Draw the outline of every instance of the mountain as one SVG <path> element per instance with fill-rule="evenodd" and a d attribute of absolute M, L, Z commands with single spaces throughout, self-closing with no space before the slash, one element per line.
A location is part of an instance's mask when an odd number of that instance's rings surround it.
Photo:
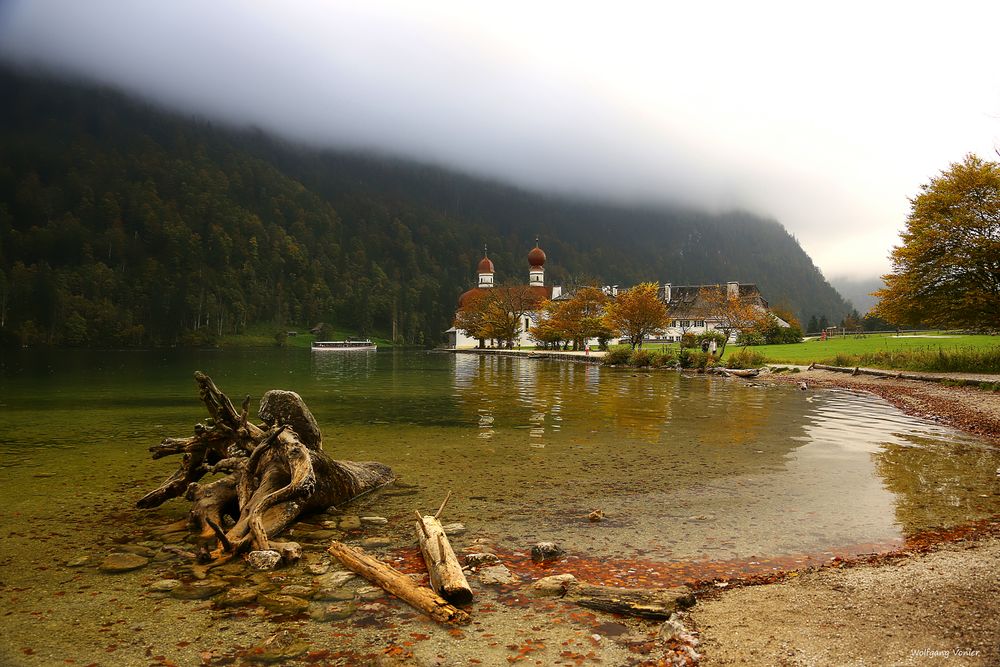
<path fill-rule="evenodd" d="M 880 277 L 864 278 L 837 277 L 829 281 L 842 296 L 862 315 L 866 314 L 875 304 L 878 300 L 870 294 L 884 287 L 884 283 Z"/>
<path fill-rule="evenodd" d="M 547 253 L 546 281 L 566 285 L 591 281 L 626 285 L 646 279 L 677 284 L 730 281 L 756 282 L 772 304 L 788 306 L 804 320 L 815 314 L 837 321 L 850 309 L 780 223 L 739 211 L 715 215 L 691 209 L 616 204 L 546 195 L 395 158 L 312 148 L 288 143 L 257 130 L 238 129 L 167 111 L 106 88 L 0 69 L 0 151 L 0 331 L 9 343 L 113 346 L 211 343 L 216 337 L 266 323 L 280 327 L 327 322 L 360 332 L 395 330 L 406 343 L 437 344 L 454 313 L 457 296 L 470 286 L 485 242 L 500 280 L 526 280 L 526 255 L 538 234 Z"/>

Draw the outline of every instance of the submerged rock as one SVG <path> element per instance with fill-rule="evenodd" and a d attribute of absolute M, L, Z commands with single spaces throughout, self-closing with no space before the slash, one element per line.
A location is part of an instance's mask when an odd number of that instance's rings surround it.
<path fill-rule="evenodd" d="M 498 564 L 501 562 L 498 556 L 492 553 L 469 553 L 464 555 L 464 562 L 467 567 L 479 567 L 487 565 L 493 565 Z"/>
<path fill-rule="evenodd" d="M 339 570 L 319 576 L 314 579 L 314 584 L 318 587 L 334 588 L 342 586 L 347 582 L 355 578 L 356 575 L 352 572 L 344 570 Z"/>
<path fill-rule="evenodd" d="M 289 542 L 282 544 L 280 549 L 281 559 L 285 564 L 292 564 L 298 562 L 302 556 L 302 546 L 296 542 Z"/>
<path fill-rule="evenodd" d="M 66 562 L 66 567 L 74 568 L 82 566 L 90 562 L 90 556 L 80 556 L 70 560 Z"/>
<path fill-rule="evenodd" d="M 375 586 L 365 586 L 357 589 L 358 596 L 366 600 L 374 600 L 383 597 L 386 593 L 382 588 Z"/>
<path fill-rule="evenodd" d="M 482 567 L 477 572 L 480 582 L 487 585 L 503 585 L 516 583 L 519 581 L 510 571 L 507 567 L 502 564 L 495 564 Z"/>
<path fill-rule="evenodd" d="M 354 592 L 348 589 L 340 587 L 322 587 L 315 590 L 311 599 L 318 601 L 349 601 L 354 599 Z"/>
<path fill-rule="evenodd" d="M 310 609 L 310 616 L 314 621 L 321 622 L 326 622 L 348 618 L 356 612 L 356 605 L 349 603 L 343 603 L 341 604 L 325 605 L 314 607 Z"/>
<path fill-rule="evenodd" d="M 176 587 L 170 591 L 170 596 L 179 599 L 199 600 L 211 597 L 227 589 L 229 585 L 224 581 L 217 579 L 207 579 Z"/>
<path fill-rule="evenodd" d="M 392 546 L 395 542 L 392 538 L 386 537 L 370 537 L 362 540 L 360 544 L 365 547 L 372 548 L 376 548 Z"/>
<path fill-rule="evenodd" d="M 269 638 L 259 645 L 251 649 L 245 657 L 248 661 L 263 663 L 279 663 L 300 656 L 308 650 L 309 644 L 303 640 L 297 639 L 290 631 L 284 630 Z"/>
<path fill-rule="evenodd" d="M 313 587 L 296 584 L 289 584 L 291 585 L 282 586 L 280 590 L 280 594 L 303 598 L 307 598 L 311 597 L 314 591 Z"/>
<path fill-rule="evenodd" d="M 540 579 L 532 585 L 532 590 L 533 594 L 541 596 L 558 595 L 562 595 L 567 589 L 577 582 L 575 575 L 567 574 L 554 575 Z"/>
<path fill-rule="evenodd" d="M 183 585 L 181 581 L 176 579 L 163 579 L 154 582 L 148 586 L 149 590 L 157 592 L 168 592 Z"/>
<path fill-rule="evenodd" d="M 547 562 L 556 560 L 565 554 L 564 550 L 553 542 L 539 542 L 532 547 L 531 552 L 533 562 Z"/>
<path fill-rule="evenodd" d="M 303 535 L 302 537 L 311 543 L 323 542 L 343 537 L 343 532 L 339 530 L 317 530 Z"/>
<path fill-rule="evenodd" d="M 289 615 L 301 613 L 308 610 L 310 604 L 307 600 L 289 595 L 285 595 L 278 593 L 258 595 L 257 600 L 263 607 L 276 614 Z"/>
<path fill-rule="evenodd" d="M 362 524 L 377 525 L 384 525 L 388 524 L 388 519 L 383 517 L 375 516 L 364 516 L 359 518 Z"/>
<path fill-rule="evenodd" d="M 252 568 L 259 570 L 271 570 L 275 568 L 281 560 L 281 555 L 278 551 L 267 550 L 265 551 L 251 551 L 247 556 L 247 561 Z"/>
<path fill-rule="evenodd" d="M 149 558 L 130 553 L 112 553 L 99 565 L 99 571 L 107 573 L 118 573 L 125 572 L 141 568 L 149 563 Z"/>
<path fill-rule="evenodd" d="M 146 558 L 152 558 L 158 550 L 136 544 L 137 545 L 123 545 L 117 548 L 124 553 L 129 553 L 145 557 Z"/>
<path fill-rule="evenodd" d="M 351 515 L 341 517 L 338 523 L 339 530 L 353 530 L 361 528 L 361 521 L 360 517 Z"/>
<path fill-rule="evenodd" d="M 238 562 L 233 562 L 214 568 L 213 571 L 217 574 L 224 576 L 241 576 L 245 574 L 245 567 L 242 563 Z"/>
<path fill-rule="evenodd" d="M 307 570 L 310 574 L 317 575 L 322 575 L 327 573 L 331 567 L 331 563 L 325 560 L 318 562 L 310 562 L 307 566 Z"/>
<path fill-rule="evenodd" d="M 254 588 L 239 587 L 227 590 L 212 602 L 215 608 L 228 608 L 242 606 L 255 602 L 259 592 Z"/>

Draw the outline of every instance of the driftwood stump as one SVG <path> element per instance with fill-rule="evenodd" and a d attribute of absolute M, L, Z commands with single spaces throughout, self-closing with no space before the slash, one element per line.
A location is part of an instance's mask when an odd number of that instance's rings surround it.
<path fill-rule="evenodd" d="M 169 438 L 150 448 L 154 459 L 177 454 L 183 455 L 180 467 L 159 486 L 136 502 L 139 508 L 151 508 L 180 495 L 193 503 L 189 523 L 205 537 L 217 537 L 219 546 L 212 555 L 236 554 L 249 549 L 268 550 L 270 538 L 278 535 L 304 513 L 339 505 L 393 481 L 392 469 L 378 462 L 336 461 L 322 450 L 322 434 L 310 410 L 298 394 L 288 391 L 271 390 L 262 397 L 258 415 L 263 424 L 255 425 L 248 420 L 249 396 L 245 399 L 239 412 L 208 376 L 198 371 L 194 376 L 211 419 L 195 425 L 193 437 Z M 207 475 L 221 473 L 226 475 L 207 484 L 198 483 Z"/>

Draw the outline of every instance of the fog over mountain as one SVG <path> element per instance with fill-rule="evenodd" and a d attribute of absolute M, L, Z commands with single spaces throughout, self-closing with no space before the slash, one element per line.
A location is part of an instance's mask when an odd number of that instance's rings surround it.
<path fill-rule="evenodd" d="M 727 280 L 756 283 L 772 304 L 788 308 L 804 321 L 816 316 L 838 322 L 850 309 L 780 223 L 741 210 L 714 214 L 691 208 L 608 204 L 584 198 L 546 195 L 428 165 L 355 152 L 316 149 L 251 130 L 239 131 L 131 99 L 112 89 L 34 76 L 0 66 L 0 88 L 8 94 L 0 113 L 0 253 L 0 345 L 50 345 L 130 347 L 154 345 L 215 345 L 227 335 L 310 327 L 323 321 L 362 335 L 377 333 L 410 344 L 435 345 L 453 320 L 458 296 L 472 285 L 485 242 L 500 282 L 525 282 L 529 251 L 537 234 L 549 257 L 544 274 L 549 285 L 630 284 L 647 280 L 697 285 Z"/>
<path fill-rule="evenodd" d="M 848 276 L 839 276 L 829 279 L 830 283 L 844 298 L 848 300 L 861 315 L 865 315 L 875 304 L 878 300 L 870 294 L 884 287 L 884 283 L 880 277 L 868 278 L 855 278 Z"/>
<path fill-rule="evenodd" d="M 253 125 L 316 145 L 369 148 L 435 163 L 537 189 L 592 195 L 619 201 L 684 202 L 713 212 L 740 207 L 781 221 L 829 274 L 874 275 L 888 269 L 886 257 L 920 184 L 969 151 L 990 155 L 1000 133 L 1000 71 L 995 67 L 994 30 L 1000 16 L 997 4 L 951 2 L 946 12 L 935 6 L 873 7 L 864 3 L 841 3 L 836 11 L 794 3 L 687 6 L 646 4 L 510 3 L 471 6 L 455 3 L 194 2 L 140 3 L 110 0 L 17 0 L 0 4 L 0 57 L 10 61 L 42 64 L 120 86 L 172 107 L 241 125 Z"/>

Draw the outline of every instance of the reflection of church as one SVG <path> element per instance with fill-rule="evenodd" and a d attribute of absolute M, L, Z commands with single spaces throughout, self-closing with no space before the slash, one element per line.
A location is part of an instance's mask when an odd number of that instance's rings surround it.
<path fill-rule="evenodd" d="M 536 246 L 528 253 L 529 277 L 527 286 L 521 285 L 515 286 L 519 289 L 527 288 L 539 305 L 546 300 L 558 298 L 562 293 L 562 288 L 558 286 L 545 285 L 544 276 L 545 253 L 539 246 L 536 237 Z M 460 309 L 478 294 L 488 289 L 508 289 L 508 287 L 496 286 L 494 282 L 495 268 L 484 247 L 484 255 L 477 266 L 478 280 L 476 285 L 459 296 L 458 307 Z M 447 346 L 451 348 L 473 348 L 480 344 L 478 340 L 468 336 L 462 331 L 452 327 L 445 332 L 447 339 Z M 524 320 L 519 328 L 520 332 L 513 344 L 523 346 L 535 345 L 528 334 L 537 321 L 537 313 L 529 312 L 524 315 Z"/>

